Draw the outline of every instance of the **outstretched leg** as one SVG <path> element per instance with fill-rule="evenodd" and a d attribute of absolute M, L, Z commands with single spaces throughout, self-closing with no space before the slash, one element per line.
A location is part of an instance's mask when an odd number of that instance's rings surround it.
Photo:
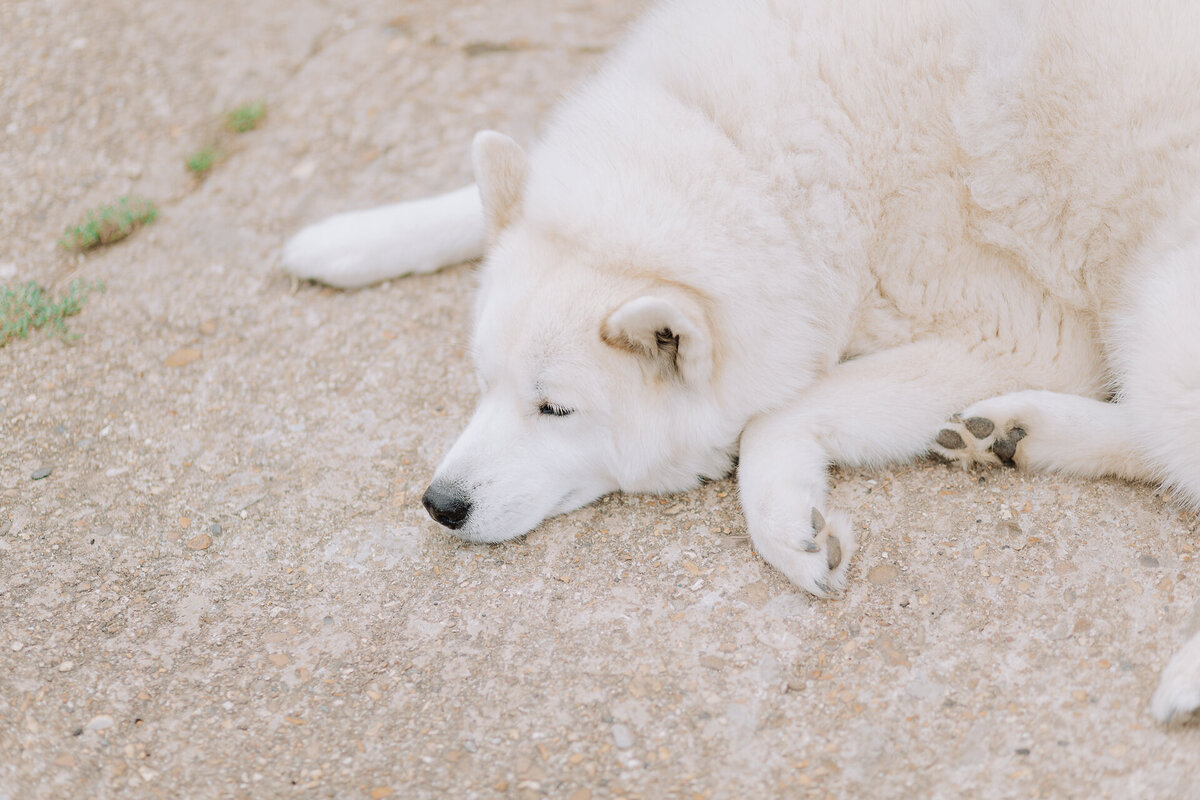
<path fill-rule="evenodd" d="M 485 244 L 485 225 L 480 195 L 475 185 L 435 197 L 336 215 L 304 228 L 286 243 L 282 258 L 284 270 L 300 278 L 311 279 L 342 288 L 355 288 L 406 274 L 434 272 L 442 267 L 481 257 Z"/>
<path fill-rule="evenodd" d="M 1147 260 L 1146 272 L 1130 285 L 1132 302 L 1113 328 L 1111 345 L 1120 380 L 1119 403 L 1129 409 L 1140 445 L 1153 474 L 1183 505 L 1200 510 L 1200 277 L 1200 197 L 1191 216 L 1180 229 L 1185 235 L 1159 247 Z M 1150 707 L 1160 721 L 1185 720 L 1200 715 L 1200 631 L 1167 664 Z"/>
<path fill-rule="evenodd" d="M 981 401 L 952 416 L 937 433 L 930 449 L 947 459 L 968 466 L 973 464 L 1002 465 L 1040 471 L 1056 471 L 1083 477 L 1111 475 L 1133 480 L 1149 480 L 1152 474 L 1137 440 L 1137 433 L 1130 408 L 1081 396 L 1049 391 L 1030 390 L 1009 393 Z"/>
<path fill-rule="evenodd" d="M 925 453 L 947 414 L 961 405 L 1019 382 L 1015 364 L 996 357 L 985 358 L 952 341 L 933 340 L 907 345 L 839 364 L 788 406 L 754 419 L 742 434 L 739 459 L 739 489 L 752 543 L 760 555 L 797 585 L 818 596 L 827 596 L 843 587 L 847 568 L 856 544 L 852 527 L 844 516 L 825 508 L 828 465 L 875 466 L 908 460 Z"/>

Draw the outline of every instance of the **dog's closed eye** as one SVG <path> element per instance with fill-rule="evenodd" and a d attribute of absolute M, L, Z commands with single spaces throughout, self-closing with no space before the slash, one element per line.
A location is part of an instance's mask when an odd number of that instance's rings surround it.
<path fill-rule="evenodd" d="M 574 410 L 553 404 L 547 401 L 543 401 L 538 408 L 540 414 L 559 417 L 564 417 L 572 414 Z"/>

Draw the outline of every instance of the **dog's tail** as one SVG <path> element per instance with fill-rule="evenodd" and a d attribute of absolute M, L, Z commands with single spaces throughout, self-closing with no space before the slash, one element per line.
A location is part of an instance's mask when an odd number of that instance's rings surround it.
<path fill-rule="evenodd" d="M 408 274 L 434 272 L 442 267 L 481 257 L 485 244 L 485 227 L 480 196 L 476 186 L 472 185 L 449 193 L 429 198 L 336 215 L 304 228 L 287 242 L 282 253 L 282 266 L 289 274 L 343 288 L 353 288 Z"/>

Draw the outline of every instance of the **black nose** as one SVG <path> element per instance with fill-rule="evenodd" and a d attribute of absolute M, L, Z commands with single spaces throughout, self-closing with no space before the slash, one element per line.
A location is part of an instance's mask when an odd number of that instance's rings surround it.
<path fill-rule="evenodd" d="M 467 494 L 461 489 L 451 484 L 443 484 L 436 482 L 429 486 L 423 497 L 423 505 L 432 518 L 440 524 L 452 530 L 460 528 L 465 522 L 471 512 L 471 503 Z"/>

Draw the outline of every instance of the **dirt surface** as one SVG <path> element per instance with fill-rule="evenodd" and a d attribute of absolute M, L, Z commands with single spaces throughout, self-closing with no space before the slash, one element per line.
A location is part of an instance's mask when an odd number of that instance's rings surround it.
<path fill-rule="evenodd" d="M 72 323 L 74 345 L 41 335 L 0 348 L 0 800 L 82 797 L 595 797 L 1200 797 L 1200 729 L 1161 729 L 1145 710 L 1159 670 L 1193 624 L 1200 592 L 1196 524 L 1147 487 L 991 471 L 971 474 L 928 462 L 881 473 L 837 472 L 830 506 L 852 513 L 862 544 L 845 598 L 822 603 L 797 592 L 750 551 L 731 480 L 669 498 L 615 496 L 546 524 L 523 540 L 497 546 L 464 546 L 428 520 L 418 501 L 436 461 L 466 421 L 476 393 L 465 348 L 472 275 L 469 265 L 351 293 L 293 284 L 277 268 L 280 243 L 300 226 L 336 211 L 425 195 L 467 183 L 470 134 L 493 126 L 529 142 L 556 97 L 598 62 L 640 2 L 461 2 L 110 2 L 0 2 L 0 281 L 64 286 L 75 277 L 107 283 Z M 132 191 L 157 200 L 162 218 L 124 242 L 80 258 L 55 249 L 56 238 L 91 207 Z M 228 108 L 259 98 L 269 105 L 260 129 L 228 140 L 226 156 L 203 182 L 186 172 L 183 159 L 215 136 Z"/>

